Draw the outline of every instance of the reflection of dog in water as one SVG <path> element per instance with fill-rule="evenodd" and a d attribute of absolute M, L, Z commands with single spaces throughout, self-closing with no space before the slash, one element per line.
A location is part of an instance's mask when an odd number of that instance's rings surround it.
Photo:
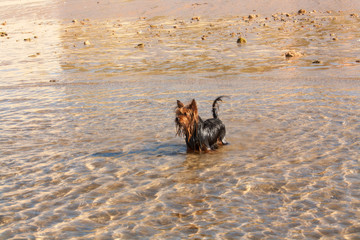
<path fill-rule="evenodd" d="M 185 106 L 185 105 L 177 99 L 176 116 L 175 121 L 177 129 L 177 135 L 184 136 L 187 145 L 188 151 L 208 151 L 213 150 L 217 148 L 219 143 L 223 145 L 229 144 L 225 140 L 225 135 L 226 133 L 225 126 L 222 122 L 218 117 L 218 101 L 222 101 L 223 95 L 214 100 L 212 107 L 213 118 L 203 121 L 198 114 L 197 104 L 194 98 L 191 103 Z"/>

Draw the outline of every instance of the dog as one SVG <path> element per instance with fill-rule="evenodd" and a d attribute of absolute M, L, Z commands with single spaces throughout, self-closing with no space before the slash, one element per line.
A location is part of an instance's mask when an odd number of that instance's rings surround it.
<path fill-rule="evenodd" d="M 203 121 L 198 114 L 198 110 L 196 102 L 194 98 L 189 105 L 184 105 L 181 101 L 177 100 L 177 106 L 175 110 L 176 117 L 175 118 L 176 130 L 176 135 L 181 137 L 185 137 L 185 140 L 187 147 L 188 152 L 201 152 L 203 151 L 208 152 L 217 149 L 219 144 L 226 145 L 228 144 L 225 139 L 226 130 L 224 125 L 218 116 L 218 102 L 222 100 L 225 96 L 220 96 L 213 101 L 212 108 L 213 118 Z"/>

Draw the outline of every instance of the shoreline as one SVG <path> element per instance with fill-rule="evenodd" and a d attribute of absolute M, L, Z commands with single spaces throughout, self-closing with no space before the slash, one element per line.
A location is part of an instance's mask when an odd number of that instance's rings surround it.
<path fill-rule="evenodd" d="M 34 11 L 30 8 L 21 19 L 14 16 L 10 19 L 2 18 L 0 28 L 2 34 L 0 41 L 10 54 L 3 52 L 2 63 L 4 70 L 4 77 L 15 77 L 15 81 L 3 81 L 2 84 L 9 85 L 19 82 L 17 68 L 29 73 L 33 79 L 42 78 L 41 71 L 28 71 L 34 64 L 38 64 L 51 73 L 45 81 L 54 80 L 58 82 L 61 78 L 53 78 L 54 73 L 69 74 L 91 72 L 90 78 L 139 74 L 153 75 L 190 73 L 199 76 L 203 73 L 220 74 L 248 74 L 259 77 L 272 77 L 291 76 L 334 78 L 357 78 L 360 67 L 360 56 L 357 51 L 349 51 L 357 48 L 360 38 L 358 29 L 360 24 L 359 11 L 335 12 L 328 10 L 323 12 L 304 9 L 299 14 L 299 9 L 292 11 L 266 15 L 259 12 L 252 12 L 235 17 L 215 15 L 207 18 L 202 15 L 190 16 L 181 15 L 179 18 L 155 16 L 155 8 L 148 15 L 134 14 L 128 18 L 112 17 L 108 14 L 106 19 L 96 18 L 96 14 L 88 18 L 72 15 L 80 10 L 68 7 L 68 11 L 60 12 L 64 6 L 57 1 L 58 5 L 51 4 L 45 5 L 53 11 L 38 18 L 27 19 L 25 15 Z M 34 8 L 44 9 L 42 0 L 30 5 Z M 55 12 L 64 14 L 60 19 L 47 18 Z M 211 9 L 210 3 L 196 6 Z M 137 1 L 122 3 L 133 7 Z M 245 44 L 239 43 L 241 37 L 245 38 Z M 92 11 L 90 5 L 82 5 Z M 100 12 L 95 12 L 100 16 L 105 16 Z M 24 61 L 17 61 L 20 57 Z M 97 4 L 95 0 L 91 4 Z"/>

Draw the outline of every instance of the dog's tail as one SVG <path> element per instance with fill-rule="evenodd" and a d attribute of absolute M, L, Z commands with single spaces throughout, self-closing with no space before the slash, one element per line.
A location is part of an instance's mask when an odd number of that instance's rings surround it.
<path fill-rule="evenodd" d="M 218 101 L 222 101 L 222 97 L 223 98 L 228 96 L 219 96 L 219 97 L 215 99 L 212 106 L 213 118 L 216 118 L 214 119 L 218 118 L 218 114 L 219 106 Z"/>

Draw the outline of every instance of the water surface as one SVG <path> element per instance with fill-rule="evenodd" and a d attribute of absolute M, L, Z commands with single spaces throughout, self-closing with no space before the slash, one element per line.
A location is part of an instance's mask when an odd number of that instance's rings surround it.
<path fill-rule="evenodd" d="M 240 239 L 316 239 L 320 238 L 355 239 L 359 238 L 360 178 L 359 158 L 360 108 L 359 56 L 360 20 L 347 14 L 318 13 L 275 20 L 262 17 L 254 21 L 241 17 L 194 20 L 163 18 L 119 20 L 65 19 L 7 21 L 0 29 L 9 35 L 0 39 L 0 104 L 0 167 L 0 239 L 18 238 L 70 239 Z M 231 144 L 208 154 L 187 154 L 184 140 L 175 136 L 174 109 L 177 99 L 185 102 L 196 98 L 202 118 L 210 117 L 212 100 L 221 95 L 230 96 L 220 105 L 220 117 L 227 127 L 227 139 Z M 283 54 L 290 49 L 303 53 L 303 57 L 286 59 Z M 239 45 L 235 42 L 240 35 L 247 38 L 248 44 Z"/>

